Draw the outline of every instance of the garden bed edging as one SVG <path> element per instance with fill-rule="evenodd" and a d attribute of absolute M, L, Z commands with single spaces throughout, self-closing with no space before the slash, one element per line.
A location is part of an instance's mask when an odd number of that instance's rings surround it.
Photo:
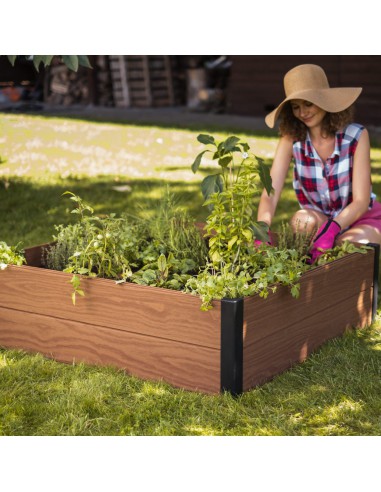
<path fill-rule="evenodd" d="M 151 380 L 163 380 L 177 387 L 213 394 L 227 391 L 236 395 L 268 381 L 295 364 L 303 361 L 327 340 L 341 335 L 348 328 L 369 326 L 377 311 L 379 245 L 375 245 L 365 254 L 354 253 L 307 272 L 301 278 L 300 298 L 294 300 L 287 287 L 278 287 L 277 291 L 264 299 L 257 295 L 245 298 L 214 301 L 212 310 L 205 312 L 200 310 L 201 300 L 196 296 L 166 289 L 126 283 L 117 285 L 113 280 L 84 278 L 80 281 L 86 297 L 78 299 L 75 307 L 71 300 L 71 274 L 40 268 L 42 245 L 26 249 L 27 266 L 10 266 L 0 273 L 0 346 L 41 353 L 56 360 L 68 363 L 79 362 L 117 367 L 132 375 Z"/>

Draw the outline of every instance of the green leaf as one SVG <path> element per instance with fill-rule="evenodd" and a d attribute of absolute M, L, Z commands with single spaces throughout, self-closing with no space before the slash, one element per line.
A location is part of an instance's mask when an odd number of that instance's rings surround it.
<path fill-rule="evenodd" d="M 87 55 L 78 55 L 78 62 L 80 66 L 83 66 L 87 68 L 93 68 L 90 63 L 89 59 L 88 59 Z"/>
<path fill-rule="evenodd" d="M 209 198 L 213 193 L 220 193 L 223 189 L 223 179 L 221 174 L 213 174 L 215 175 L 210 175 L 205 178 L 204 179 L 201 184 L 201 190 L 205 200 Z"/>
<path fill-rule="evenodd" d="M 239 144 L 242 148 L 243 153 L 244 152 L 248 152 L 250 148 L 248 144 L 244 142 Z"/>
<path fill-rule="evenodd" d="M 269 242 L 269 227 L 267 223 L 260 221 L 256 222 L 251 225 L 251 228 L 256 239 L 257 239 L 264 242 Z"/>
<path fill-rule="evenodd" d="M 270 173 L 270 167 L 265 165 L 263 159 L 257 157 L 258 166 L 259 172 L 259 176 L 262 184 L 266 190 L 268 195 L 270 195 L 273 190 L 272 185 L 272 179 Z"/>
<path fill-rule="evenodd" d="M 62 55 L 62 60 L 65 65 L 71 70 L 75 71 L 75 73 L 78 69 L 79 63 L 78 56 L 76 55 Z"/>
<path fill-rule="evenodd" d="M 213 136 L 205 134 L 199 134 L 197 138 L 198 141 L 206 145 L 211 144 L 215 145 L 215 140 Z"/>
<path fill-rule="evenodd" d="M 227 167 L 232 160 L 233 157 L 230 154 L 219 159 L 218 162 L 219 165 L 224 168 Z"/>
<path fill-rule="evenodd" d="M 235 136 L 229 136 L 223 143 L 223 147 L 225 151 L 233 151 L 235 146 L 239 141 L 241 139 Z"/>
<path fill-rule="evenodd" d="M 7 57 L 12 66 L 14 66 L 15 62 L 16 59 L 18 55 L 7 55 Z"/>
<path fill-rule="evenodd" d="M 50 65 L 53 55 L 33 55 L 33 63 L 37 71 L 39 71 L 39 67 L 42 62 L 43 66 L 47 66 Z"/>
<path fill-rule="evenodd" d="M 191 167 L 193 173 L 196 173 L 201 163 L 202 158 L 205 153 L 210 151 L 206 150 L 202 152 L 196 157 L 196 158 Z"/>
<path fill-rule="evenodd" d="M 228 250 L 230 251 L 233 245 L 237 242 L 238 238 L 236 235 L 232 237 L 228 242 Z"/>
<path fill-rule="evenodd" d="M 166 258 L 164 254 L 161 254 L 158 259 L 158 267 L 159 271 L 163 272 L 165 271 L 167 266 L 167 262 Z"/>
<path fill-rule="evenodd" d="M 300 285 L 298 284 L 291 286 L 291 293 L 294 298 L 298 298 L 300 294 Z"/>
<path fill-rule="evenodd" d="M 253 237 L 252 231 L 248 229 L 244 229 L 246 230 L 242 230 L 242 234 L 249 242 L 252 241 Z"/>

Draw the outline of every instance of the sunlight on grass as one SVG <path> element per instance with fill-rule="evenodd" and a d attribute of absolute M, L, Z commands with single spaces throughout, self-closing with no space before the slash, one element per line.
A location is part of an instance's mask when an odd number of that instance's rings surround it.
<path fill-rule="evenodd" d="M 8 363 L 5 355 L 3 355 L 0 359 L 0 368 L 2 368 L 8 366 Z"/>
<path fill-rule="evenodd" d="M 193 174 L 189 167 L 202 146 L 196 141 L 197 131 L 162 128 L 144 128 L 132 125 L 79 122 L 67 121 L 61 119 L 30 116 L 4 115 L 0 116 L 2 138 L 0 155 L 7 160 L 0 168 L 0 176 L 11 175 L 21 177 L 40 177 L 48 173 L 65 178 L 72 176 L 124 175 L 130 178 L 151 178 L 171 180 L 199 181 L 200 177 Z M 263 158 L 272 157 L 276 144 L 276 140 L 249 137 L 248 141 L 252 151 Z M 225 133 L 216 134 L 217 138 L 227 138 Z"/>
<path fill-rule="evenodd" d="M 238 398 L 225 395 L 210 396 L 173 388 L 169 384 L 141 380 L 111 368 L 90 367 L 83 364 L 63 365 L 38 355 L 29 355 L 19 351 L 0 349 L 0 435 L 108 435 L 119 436 L 148 435 L 238 435 L 253 436 L 320 435 L 381 435 L 381 381 L 381 313 L 374 324 L 368 329 L 350 332 L 341 338 L 327 343 L 304 362 L 261 387 L 255 388 Z M 24 246 L 39 244 L 51 240 L 55 224 L 66 224 L 73 220 L 71 202 L 62 194 L 69 189 L 94 207 L 97 214 L 153 214 L 168 185 L 196 221 L 204 220 L 206 213 L 199 185 L 206 173 L 193 174 L 190 167 L 195 157 L 203 148 L 196 140 L 199 131 L 105 123 L 92 123 L 74 120 L 15 115 L 0 115 L 0 218 L 2 239 L 12 244 L 22 241 Z M 274 223 L 274 231 L 283 221 L 287 221 L 298 207 L 292 188 L 292 173 L 290 169 Z M 252 136 L 236 132 L 249 143 L 254 154 L 271 161 L 278 141 L 274 138 Z M 372 162 L 374 191 L 381 198 L 381 149 L 372 149 Z M 234 133 L 210 131 L 218 139 Z M 209 160 L 210 170 L 217 169 L 215 162 Z"/>

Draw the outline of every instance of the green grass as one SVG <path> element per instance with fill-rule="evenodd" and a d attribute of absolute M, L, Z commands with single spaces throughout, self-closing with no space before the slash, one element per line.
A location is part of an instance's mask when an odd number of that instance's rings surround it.
<path fill-rule="evenodd" d="M 0 350 L 0 435 L 157 435 L 260 436 L 282 436 L 315 435 L 322 436 L 381 435 L 381 335 L 375 328 L 359 332 L 349 332 L 341 339 L 331 341 L 306 361 L 261 387 L 250 391 L 237 398 L 229 395 L 211 396 L 175 389 L 166 384 L 143 381 L 111 368 L 90 367 L 82 364 L 69 366 L 45 359 L 39 355 L 28 355 L 18 351 Z"/>
<path fill-rule="evenodd" d="M 209 396 L 176 389 L 164 383 L 143 381 L 111 368 L 90 367 L 83 364 L 65 365 L 34 355 L 12 350 L 0 349 L 0 436 L 29 435 L 99 435 L 116 436 L 120 435 L 287 436 L 317 435 L 324 436 L 381 435 L 381 327 L 379 319 L 369 329 L 349 332 L 342 338 L 327 343 L 307 360 L 261 387 L 252 390 L 237 398 L 227 395 Z M 203 174 L 193 175 L 189 167 L 200 148 L 196 140 L 198 130 L 138 126 L 25 116 L 0 115 L 0 239 L 10 244 L 21 242 L 26 246 L 49 241 L 54 233 L 54 225 L 71 221 L 71 202 L 61 194 L 68 189 L 75 192 L 95 207 L 97 213 L 153 213 L 166 186 L 177 194 L 182 204 L 200 221 L 205 217 L 199 185 Z M 290 171 L 278 211 L 274 229 L 290 217 L 297 207 L 292 189 Z M 276 138 L 237 133 L 248 140 L 255 154 L 270 160 L 276 147 Z M 381 195 L 381 149 L 372 148 L 373 174 L 376 194 Z M 220 130 L 221 138 L 228 135 Z"/>

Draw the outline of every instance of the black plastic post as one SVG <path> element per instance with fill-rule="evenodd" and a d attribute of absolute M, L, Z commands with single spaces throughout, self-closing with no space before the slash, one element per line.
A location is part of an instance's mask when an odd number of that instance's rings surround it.
<path fill-rule="evenodd" d="M 221 392 L 226 391 L 237 397 L 243 390 L 243 307 L 244 301 L 242 297 L 237 299 L 222 299 L 221 304 Z"/>
<path fill-rule="evenodd" d="M 366 245 L 374 248 L 374 258 L 373 281 L 373 288 L 372 311 L 372 321 L 374 321 L 377 313 L 378 301 L 379 279 L 379 267 L 380 249 L 380 245 L 376 243 L 369 243 Z"/>

